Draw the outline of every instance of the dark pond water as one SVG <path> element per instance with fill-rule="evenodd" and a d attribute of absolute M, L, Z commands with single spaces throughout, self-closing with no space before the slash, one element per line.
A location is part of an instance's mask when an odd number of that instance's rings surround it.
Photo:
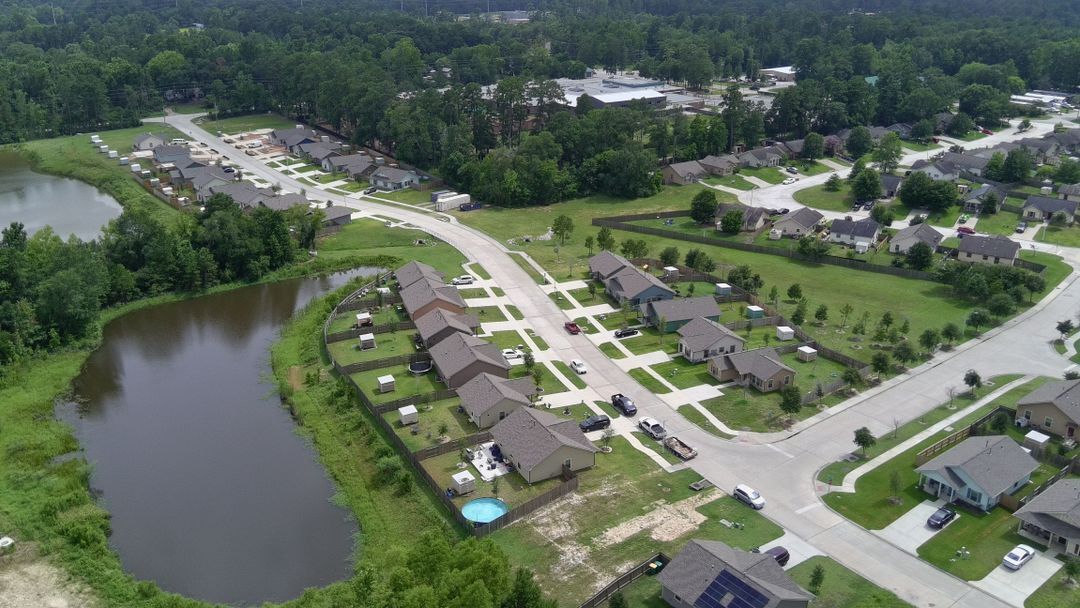
<path fill-rule="evenodd" d="M 284 323 L 309 301 L 355 276 L 375 273 L 373 268 L 321 279 L 301 279 L 249 287 L 137 311 L 113 321 L 105 328 L 102 346 L 92 354 L 74 384 L 80 405 L 62 405 L 60 414 L 73 424 L 87 460 L 95 466 L 90 485 L 113 516 L 111 543 L 128 571 L 138 579 L 152 580 L 166 590 L 203 600 L 239 605 L 292 599 L 307 587 L 324 585 L 348 577 L 356 525 L 347 512 L 330 502 L 335 490 L 308 441 L 295 433 L 295 423 L 281 404 L 270 376 L 269 349 Z"/>
<path fill-rule="evenodd" d="M 0 151 L 0 226 L 6 227 L 13 221 L 23 222 L 29 235 L 47 225 L 52 227 L 54 232 L 65 239 L 72 233 L 85 241 L 98 237 L 103 226 L 122 212 L 119 202 L 82 181 L 33 172 L 25 160 L 17 154 L 9 151 Z"/>

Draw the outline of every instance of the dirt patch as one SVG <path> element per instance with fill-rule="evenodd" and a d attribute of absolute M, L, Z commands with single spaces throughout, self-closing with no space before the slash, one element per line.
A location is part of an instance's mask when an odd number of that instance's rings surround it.
<path fill-rule="evenodd" d="M 719 497 L 719 492 L 705 492 L 675 503 L 660 503 L 654 509 L 643 515 L 630 519 L 604 531 L 596 540 L 596 547 L 601 548 L 620 543 L 643 531 L 648 530 L 652 539 L 661 542 L 669 542 L 695 530 L 706 521 L 706 517 L 695 509 Z"/>
<path fill-rule="evenodd" d="M 90 608 L 98 604 L 85 584 L 74 581 L 61 569 L 37 554 L 35 547 L 28 543 L 20 543 L 14 553 L 0 557 L 0 608 Z"/>
<path fill-rule="evenodd" d="M 304 382 L 304 371 L 303 366 L 292 366 L 288 369 L 287 380 L 290 386 L 296 391 L 302 390 Z"/>

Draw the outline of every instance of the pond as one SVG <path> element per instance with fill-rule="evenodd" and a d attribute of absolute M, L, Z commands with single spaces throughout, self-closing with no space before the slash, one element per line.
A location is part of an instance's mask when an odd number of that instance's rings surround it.
<path fill-rule="evenodd" d="M 166 590 L 202 600 L 243 606 L 296 598 L 307 587 L 322 586 L 348 577 L 357 528 L 349 513 L 331 501 L 335 491 L 308 440 L 296 433 L 295 423 L 280 402 L 270 369 L 269 349 L 285 322 L 308 302 L 356 276 L 374 274 L 377 269 L 360 269 L 346 274 L 257 285 L 135 311 L 106 325 L 101 346 L 90 356 L 74 383 L 75 401 L 58 407 L 58 413 L 73 425 L 86 459 L 94 466 L 90 488 L 112 515 L 110 545 L 117 551 L 126 570 L 140 580 L 152 580 Z"/>
<path fill-rule="evenodd" d="M 81 181 L 34 172 L 25 159 L 13 152 L 0 150 L 0 226 L 5 227 L 16 221 L 23 223 L 28 234 L 32 234 L 47 225 L 64 240 L 73 233 L 83 240 L 90 240 L 100 235 L 101 228 L 111 220 L 121 214 L 122 208 L 114 198 Z"/>

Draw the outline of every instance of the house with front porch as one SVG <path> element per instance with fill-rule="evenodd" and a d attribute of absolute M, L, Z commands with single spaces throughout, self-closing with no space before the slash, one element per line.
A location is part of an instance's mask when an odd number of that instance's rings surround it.
<path fill-rule="evenodd" d="M 1028 221 L 1050 221 L 1058 213 L 1063 214 L 1066 219 L 1066 223 L 1073 223 L 1079 202 L 1074 200 L 1033 195 L 1027 198 L 1022 208 L 1022 217 Z"/>
<path fill-rule="evenodd" d="M 773 392 L 793 383 L 796 374 L 795 370 L 783 363 L 774 348 L 760 348 L 716 357 L 709 359 L 708 373 L 722 382 L 733 381 L 742 386 L 752 387 L 763 393 Z"/>
<path fill-rule="evenodd" d="M 625 304 L 636 307 L 644 303 L 674 298 L 676 292 L 650 273 L 629 265 L 605 280 L 605 292 L 616 300 L 621 306 Z"/>
<path fill-rule="evenodd" d="M 1028 483 L 1031 475 L 1039 467 L 1038 462 L 1010 437 L 1003 435 L 969 437 L 942 454 L 915 469 L 920 476 L 919 487 L 928 493 L 949 503 L 958 502 L 987 512 L 997 505 L 1003 495 L 1015 493 Z"/>
<path fill-rule="evenodd" d="M 1020 522 L 1018 532 L 1054 550 L 1076 558 L 1080 557 L 1080 479 L 1064 477 L 1036 496 L 1013 514 Z"/>
<path fill-rule="evenodd" d="M 1080 425 L 1080 380 L 1064 380 L 1045 384 L 1020 399 L 1017 403 L 1016 411 L 1018 420 L 1026 419 L 1028 427 L 1066 439 L 1076 439 Z"/>
<path fill-rule="evenodd" d="M 702 317 L 698 317 L 678 328 L 679 340 L 679 354 L 690 363 L 698 363 L 717 356 L 742 352 L 745 340 L 733 331 L 715 321 Z"/>

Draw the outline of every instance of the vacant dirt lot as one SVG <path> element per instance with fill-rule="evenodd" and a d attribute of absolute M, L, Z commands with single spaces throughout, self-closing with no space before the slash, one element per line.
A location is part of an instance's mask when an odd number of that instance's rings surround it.
<path fill-rule="evenodd" d="M 90 592 L 80 583 L 72 581 L 65 572 L 40 556 L 31 544 L 21 543 L 13 554 L 0 557 L 0 608 L 91 608 L 97 604 Z"/>

